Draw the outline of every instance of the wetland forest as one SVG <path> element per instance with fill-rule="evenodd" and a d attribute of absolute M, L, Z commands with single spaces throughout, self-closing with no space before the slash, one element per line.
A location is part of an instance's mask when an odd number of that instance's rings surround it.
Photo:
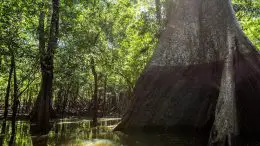
<path fill-rule="evenodd" d="M 0 0 L 0 146 L 260 146 L 260 0 Z"/>

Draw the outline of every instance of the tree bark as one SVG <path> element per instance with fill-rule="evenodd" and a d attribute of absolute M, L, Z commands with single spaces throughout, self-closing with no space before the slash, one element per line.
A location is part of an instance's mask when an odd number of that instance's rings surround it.
<path fill-rule="evenodd" d="M 171 2 L 169 17 L 168 23 L 165 30 L 160 36 L 158 48 L 154 52 L 153 56 L 138 80 L 134 90 L 134 100 L 126 115 L 123 117 L 122 122 L 114 129 L 127 132 L 147 130 L 157 130 L 190 131 L 198 131 L 209 134 L 211 130 L 209 145 L 222 144 L 226 142 L 230 145 L 235 145 L 230 138 L 237 135 L 252 136 L 257 136 L 260 132 L 260 117 L 260 109 L 257 103 L 260 103 L 260 63 L 258 59 L 259 54 L 241 30 L 236 19 L 231 5 L 230 0 L 176 0 Z"/>
<path fill-rule="evenodd" d="M 227 54 L 225 58 L 223 71 L 222 74 L 221 85 L 219 91 L 219 95 L 215 112 L 215 120 L 211 131 L 209 143 L 208 145 L 211 146 L 217 145 L 220 146 L 233 145 L 235 137 L 239 135 L 238 122 L 237 115 L 237 111 L 235 89 L 235 66 L 234 68 L 235 62 L 236 40 L 232 34 L 231 30 L 228 30 L 227 37 L 227 42 L 228 50 Z"/>
<path fill-rule="evenodd" d="M 50 117 L 50 114 L 53 114 L 53 110 L 51 104 L 52 95 L 53 75 L 53 63 L 54 51 L 57 47 L 59 24 L 59 0 L 53 0 L 52 3 L 53 9 L 50 28 L 48 44 L 46 51 L 43 54 L 43 50 L 45 50 L 44 31 L 44 13 L 45 12 L 41 11 L 39 19 L 39 50 L 41 57 L 40 62 L 41 60 L 41 70 L 42 74 L 41 85 L 40 89 L 35 105 L 31 114 L 31 121 L 36 123 L 38 125 L 36 129 L 40 132 L 44 132 L 43 133 L 47 132 L 49 127 L 50 127 L 49 121 Z"/>

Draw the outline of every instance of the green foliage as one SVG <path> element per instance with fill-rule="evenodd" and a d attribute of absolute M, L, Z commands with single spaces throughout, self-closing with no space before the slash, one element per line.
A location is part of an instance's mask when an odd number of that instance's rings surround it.
<path fill-rule="evenodd" d="M 113 1 L 109 0 L 105 1 L 100 0 L 90 1 L 73 1 L 61 0 L 60 17 L 60 33 L 58 47 L 55 51 L 54 72 L 54 100 L 59 102 L 58 98 L 67 98 L 73 102 L 79 102 L 83 100 L 89 100 L 92 96 L 94 80 L 90 70 L 90 58 L 93 57 L 95 61 L 95 65 L 98 75 L 99 97 L 102 95 L 115 96 L 122 92 L 131 93 L 135 82 L 151 55 L 153 49 L 157 43 L 155 36 L 159 28 L 155 18 L 155 7 L 150 5 L 154 0 L 137 1 L 123 0 Z M 0 51 L 1 53 L 0 96 L 4 97 L 7 80 L 10 61 L 10 49 L 15 52 L 17 67 L 17 73 L 20 92 L 27 89 L 20 99 L 22 104 L 30 103 L 37 98 L 40 82 L 40 72 L 38 40 L 38 24 L 39 14 L 42 9 L 45 13 L 46 19 L 45 23 L 46 41 L 47 39 L 51 13 L 51 5 L 50 1 L 44 0 L 19 0 L 15 1 L 11 0 L 6 0 L 0 4 Z M 61 92 L 67 97 L 58 97 Z M 106 87 L 107 93 L 103 93 Z M 3 97 L 0 102 L 3 103 Z M 44 7 L 40 7 L 44 3 Z"/>
<path fill-rule="evenodd" d="M 20 0 L 18 1 L 6 0 L 0 3 L 0 49 L 1 55 L 4 55 L 4 57 L 1 57 L 2 67 L 1 65 L 0 82 L 1 86 L 0 87 L 1 93 L 0 91 L 0 96 L 4 97 L 7 80 L 7 76 L 9 68 L 10 60 L 10 52 L 13 51 L 16 57 L 17 71 L 17 75 L 19 79 L 18 83 L 21 90 L 22 91 L 30 80 L 34 80 L 34 77 L 36 72 L 34 68 L 31 67 L 36 65 L 37 47 L 36 37 L 37 23 L 37 15 L 31 15 L 38 11 L 34 5 L 36 5 L 37 1 L 31 0 Z M 1 98 L 1 102 L 5 99 Z"/>
<path fill-rule="evenodd" d="M 260 49 L 260 1 L 258 0 L 233 0 L 234 9 L 236 13 L 237 18 L 239 21 L 243 30 L 247 36 L 258 49 Z"/>
<path fill-rule="evenodd" d="M 90 70 L 90 58 L 93 57 L 96 63 L 95 65 L 98 72 L 100 90 L 102 90 L 105 78 L 107 78 L 107 86 L 111 86 L 117 93 L 123 91 L 121 92 L 131 91 L 137 78 L 151 55 L 152 50 L 156 45 L 157 39 L 153 36 L 157 33 L 158 27 L 155 18 L 152 16 L 155 10 L 147 4 L 153 1 L 137 2 L 133 2 L 126 0 L 121 0 L 117 1 L 96 1 L 95 4 L 90 2 L 76 3 L 68 5 L 63 4 L 61 14 L 61 31 L 60 46 L 57 52 L 55 70 L 57 71 L 55 80 L 57 86 L 66 86 L 73 82 L 82 86 L 81 92 L 87 91 L 84 89 L 91 90 L 94 80 Z"/>
<path fill-rule="evenodd" d="M 90 58 L 93 57 L 98 75 L 98 94 L 101 99 L 106 95 L 109 100 L 114 96 L 118 97 L 120 93 L 125 93 L 130 97 L 136 80 L 149 60 L 154 49 L 157 45 L 157 37 L 161 27 L 156 19 L 156 8 L 153 0 L 134 1 L 130 0 L 93 0 L 89 1 L 83 0 L 61 0 L 60 17 L 60 33 L 58 47 L 55 51 L 54 62 L 54 103 L 59 103 L 61 98 L 67 99 L 71 106 L 74 104 L 85 106 L 82 101 L 88 100 L 92 97 L 94 80 L 93 76 L 90 69 Z M 0 96 L 4 97 L 7 82 L 11 50 L 15 52 L 17 67 L 17 73 L 19 84 L 19 92 L 27 89 L 20 98 L 22 104 L 31 103 L 37 96 L 41 79 L 39 59 L 38 36 L 38 24 L 39 14 L 42 9 L 45 13 L 46 19 L 45 23 L 46 41 L 47 39 L 51 13 L 51 1 L 47 0 L 4 0 L 0 5 Z M 237 17 L 245 33 L 257 48 L 260 49 L 260 5 L 259 0 L 233 0 L 234 8 Z M 165 19 L 165 9 L 162 9 L 162 19 Z M 44 4 L 44 8 L 40 9 L 40 4 Z M 3 104 L 3 97 L 0 101 Z"/>

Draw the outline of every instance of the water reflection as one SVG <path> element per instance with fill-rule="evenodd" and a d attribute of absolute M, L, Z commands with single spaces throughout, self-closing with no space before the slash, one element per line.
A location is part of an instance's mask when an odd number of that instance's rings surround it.
<path fill-rule="evenodd" d="M 106 125 L 98 127 L 93 128 L 91 123 L 90 120 L 70 119 L 63 119 L 65 120 L 58 121 L 54 126 L 52 131 L 50 131 L 49 136 L 49 141 L 48 145 L 53 146 L 58 146 L 62 145 L 67 146 L 71 145 L 84 146 L 88 145 L 90 146 L 96 143 L 102 143 L 106 144 L 110 143 L 110 145 L 119 145 L 117 135 L 111 131 L 111 129 L 107 126 L 112 126 L 110 125 Z M 119 119 L 100 119 L 101 122 L 108 121 L 114 121 L 113 125 L 119 122 Z"/>
<path fill-rule="evenodd" d="M 55 121 L 52 128 L 47 135 L 38 135 L 30 132 L 30 123 L 27 121 L 17 121 L 16 126 L 16 134 L 14 137 L 13 145 L 18 146 L 202 146 L 205 144 L 201 143 L 201 139 L 194 136 L 190 137 L 170 134 L 150 134 L 144 133 L 140 134 L 128 135 L 118 132 L 112 132 L 112 128 L 121 120 L 119 119 L 99 119 L 100 127 L 91 127 L 91 120 L 72 118 Z M 11 122 L 6 122 L 6 134 L 0 136 L 0 142 L 2 138 L 3 146 L 8 146 L 9 141 L 11 138 Z"/>
<path fill-rule="evenodd" d="M 115 133 L 112 132 L 111 128 L 121 120 L 119 119 L 99 119 L 101 126 L 93 128 L 90 120 L 73 118 L 65 119 L 55 121 L 53 126 L 49 133 L 45 135 L 39 135 L 31 131 L 34 131 L 32 127 L 30 127 L 30 123 L 27 121 L 16 121 L 16 131 L 15 136 L 11 134 L 12 129 L 11 128 L 11 122 L 7 121 L 5 128 L 3 127 L 3 123 L 0 128 L 1 129 L 5 129 L 5 134 L 0 134 L 0 144 L 4 146 L 12 145 L 17 146 L 75 146 L 98 146 L 115 146 L 119 145 L 119 137 L 117 137 Z"/>
<path fill-rule="evenodd" d="M 15 135 L 10 134 L 12 133 L 11 121 L 7 121 L 5 129 L 5 134 L 1 135 L 2 143 L 3 146 L 13 145 L 16 146 L 30 146 L 32 145 L 31 140 L 30 131 L 30 127 L 29 122 L 17 121 L 16 124 Z M 3 128 L 1 124 L 1 129 Z"/>

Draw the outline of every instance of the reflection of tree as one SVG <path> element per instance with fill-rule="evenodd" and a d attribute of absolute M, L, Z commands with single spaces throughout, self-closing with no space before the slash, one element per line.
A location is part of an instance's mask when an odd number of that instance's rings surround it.
<path fill-rule="evenodd" d="M 16 133 L 14 132 L 13 134 L 13 131 L 11 137 L 9 141 L 9 146 L 13 146 L 14 144 L 15 137 Z"/>
<path fill-rule="evenodd" d="M 41 136 L 32 136 L 32 140 L 33 146 L 47 146 L 48 144 L 48 135 L 43 135 Z"/>
<path fill-rule="evenodd" d="M 3 144 L 5 134 L 6 124 L 6 120 L 3 120 L 2 128 L 1 129 L 0 142 L 0 146 L 4 145 Z"/>
<path fill-rule="evenodd" d="M 27 146 L 31 146 L 35 145 L 38 146 L 40 141 L 44 141 L 44 139 L 41 137 L 39 140 L 40 135 L 34 136 L 30 136 L 32 135 L 36 135 L 36 134 L 31 132 L 30 125 L 28 121 L 16 121 L 15 126 L 15 133 L 12 134 L 12 122 L 10 121 L 6 121 L 5 128 L 4 127 L 5 131 L 1 130 L 0 139 L 0 146 L 21 146 L 19 145 Z M 0 125 L 1 125 L 0 129 L 4 128 L 3 127 L 2 122 Z M 45 141 L 47 142 L 48 140 L 47 138 Z M 41 144 L 40 146 L 44 145 L 45 144 Z M 47 136 L 46 134 L 45 136 Z M 5 133 L 2 133 L 3 132 Z"/>
<path fill-rule="evenodd" d="M 66 131 L 67 127 L 65 127 L 65 124 L 61 124 L 60 137 L 60 142 L 62 142 L 66 140 L 66 138 L 65 140 L 67 129 Z"/>
<path fill-rule="evenodd" d="M 32 125 L 34 124 L 29 125 L 31 126 L 30 130 L 32 141 L 33 146 L 47 146 L 48 140 L 48 134 L 51 129 L 51 128 L 46 129 L 44 134 L 43 132 L 42 134 L 41 130 L 39 133 L 38 128 L 39 127 Z M 52 127 L 51 125 L 50 127 Z"/>
<path fill-rule="evenodd" d="M 77 120 L 63 120 L 59 122 L 54 125 L 52 131 L 49 132 L 48 138 L 45 139 L 46 140 L 44 144 L 42 141 L 45 140 L 37 140 L 37 137 L 33 137 L 33 141 L 34 145 L 36 145 L 41 142 L 40 146 L 45 146 L 46 144 L 51 146 L 58 145 L 79 145 L 83 144 L 87 141 L 91 142 L 100 139 L 104 139 L 115 142 L 118 142 L 119 137 L 114 133 L 111 132 L 111 129 L 106 127 L 107 126 L 101 127 L 91 127 L 90 122 L 90 120 L 81 120 L 75 119 Z"/>

